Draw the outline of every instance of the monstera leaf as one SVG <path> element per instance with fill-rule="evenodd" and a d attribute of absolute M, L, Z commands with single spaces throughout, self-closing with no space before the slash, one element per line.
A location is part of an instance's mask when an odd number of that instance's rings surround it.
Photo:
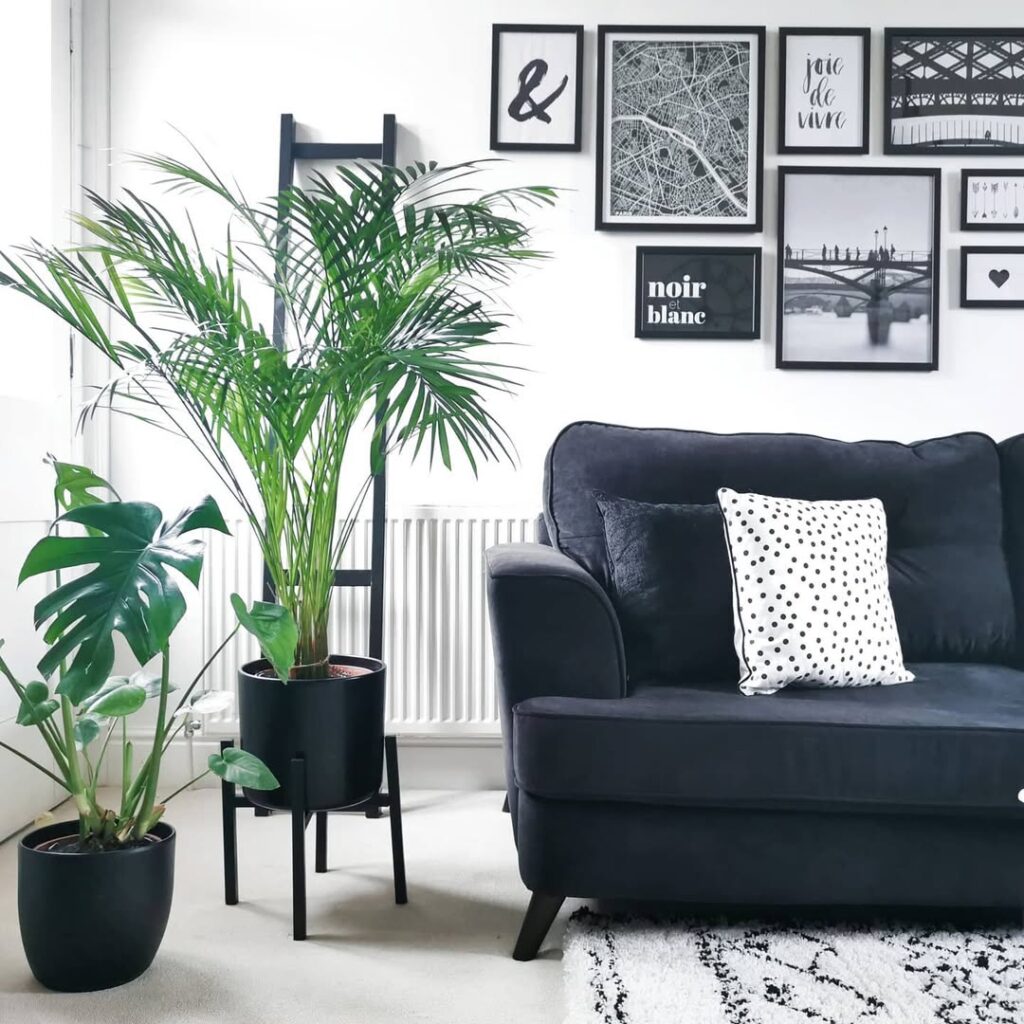
<path fill-rule="evenodd" d="M 60 461 L 51 455 L 46 460 L 53 468 L 55 475 L 54 497 L 57 507 L 66 512 L 84 506 L 103 503 L 104 499 L 91 492 L 98 489 L 104 489 L 117 498 L 117 492 L 109 483 L 85 466 Z"/>
<path fill-rule="evenodd" d="M 75 723 L 73 731 L 75 745 L 78 750 L 83 750 L 97 738 L 102 730 L 102 724 L 100 720 L 90 715 L 84 715 Z"/>
<path fill-rule="evenodd" d="M 219 753 L 211 754 L 208 759 L 208 767 L 212 773 L 228 782 L 257 790 L 271 790 L 279 788 L 280 784 L 269 768 L 256 756 L 238 748 L 230 747 Z"/>
<path fill-rule="evenodd" d="M 50 697 L 49 689 L 45 683 L 38 681 L 34 681 L 21 688 L 21 700 L 16 717 L 17 724 L 25 726 L 40 724 L 50 717 L 59 707 L 58 702 Z"/>
<path fill-rule="evenodd" d="M 99 711 L 99 705 L 114 693 L 118 694 L 114 701 L 114 706 L 124 706 L 137 702 L 141 708 L 147 699 L 158 697 L 161 690 L 161 674 L 139 670 L 131 676 L 110 676 L 99 689 L 79 705 L 81 711 L 93 714 L 98 713 L 111 716 L 111 711 Z M 168 693 L 173 692 L 177 687 L 169 682 Z M 141 693 L 141 700 L 136 696 Z"/>
<path fill-rule="evenodd" d="M 216 502 L 209 496 L 198 505 L 185 511 L 172 523 L 162 523 L 162 512 L 154 505 L 136 502 L 98 503 L 77 508 L 60 517 L 55 524 L 74 523 L 96 532 L 96 536 L 48 536 L 35 545 L 26 559 L 18 581 L 53 571 L 92 565 L 93 569 L 63 584 L 35 605 L 36 628 L 52 619 L 43 639 L 52 645 L 38 665 L 46 678 L 68 659 L 72 659 L 56 690 L 77 705 L 98 691 L 107 679 L 114 660 L 113 632 L 121 632 L 140 665 L 157 655 L 165 646 L 187 607 L 172 568 L 197 586 L 202 568 L 203 546 L 201 539 L 187 535 L 204 528 L 229 533 Z"/>
<path fill-rule="evenodd" d="M 290 610 L 281 605 L 259 601 L 254 602 L 251 609 L 247 609 L 240 595 L 232 593 L 230 600 L 239 622 L 258 641 L 265 656 L 270 662 L 282 682 L 287 682 L 290 670 L 294 662 L 298 633 L 294 618 Z"/>

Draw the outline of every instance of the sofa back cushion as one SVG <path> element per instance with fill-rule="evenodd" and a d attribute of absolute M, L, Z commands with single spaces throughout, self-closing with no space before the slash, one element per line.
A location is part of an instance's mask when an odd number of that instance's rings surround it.
<path fill-rule="evenodd" d="M 1000 442 L 999 449 L 1002 467 L 1002 487 L 1004 504 L 1005 544 L 1012 588 L 1015 596 L 1017 630 L 1014 664 L 1024 668 L 1024 433 Z"/>
<path fill-rule="evenodd" d="M 563 429 L 548 453 L 545 477 L 545 518 L 552 543 L 592 573 L 611 593 L 612 587 L 603 526 L 595 491 L 652 504 L 712 504 L 719 487 L 808 500 L 880 499 L 885 507 L 889 539 L 889 581 L 904 657 L 908 661 L 1010 662 L 1015 654 L 1015 610 L 1003 540 L 1003 498 L 999 449 L 989 437 L 973 432 L 909 444 L 883 441 L 846 442 L 804 435 L 744 434 L 723 435 L 671 429 L 639 429 L 583 421 Z M 729 650 L 722 650 L 721 661 L 728 664 Z"/>

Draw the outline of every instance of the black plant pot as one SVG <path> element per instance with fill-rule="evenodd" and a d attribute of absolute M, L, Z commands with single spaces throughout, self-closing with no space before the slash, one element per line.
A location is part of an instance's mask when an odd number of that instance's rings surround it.
<path fill-rule="evenodd" d="M 347 807 L 362 802 L 379 791 L 382 771 L 386 669 L 380 660 L 350 656 L 331 656 L 331 664 L 355 666 L 371 670 L 361 676 L 282 681 L 258 674 L 270 667 L 264 659 L 244 665 L 238 674 L 241 747 L 263 760 L 282 785 L 275 791 L 243 790 L 253 804 L 272 809 L 291 808 L 294 795 L 290 792 L 291 759 L 301 755 L 305 760 L 306 790 L 304 806 L 310 811 Z"/>
<path fill-rule="evenodd" d="M 121 985 L 138 977 L 151 965 L 165 933 L 173 895 L 175 831 L 169 824 L 158 823 L 150 834 L 153 840 L 121 850 L 83 853 L 50 851 L 38 848 L 50 841 L 77 835 L 78 823 L 74 821 L 52 824 L 27 834 L 18 845 L 18 910 L 23 945 L 31 970 L 39 982 L 50 989 L 69 992 L 95 991 Z"/>

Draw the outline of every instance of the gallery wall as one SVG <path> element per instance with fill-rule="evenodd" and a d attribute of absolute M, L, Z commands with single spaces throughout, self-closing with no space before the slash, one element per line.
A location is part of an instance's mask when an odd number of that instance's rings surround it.
<path fill-rule="evenodd" d="M 710 11 L 671 0 L 503 2 L 496 0 L 376 0 L 368 4 L 298 0 L 112 0 L 110 18 L 110 124 L 114 185 L 141 183 L 139 172 L 124 160 L 129 150 L 182 150 L 177 127 L 254 194 L 274 189 L 279 113 L 289 110 L 314 138 L 373 139 L 383 111 L 397 114 L 399 161 L 429 158 L 447 161 L 488 156 L 490 35 L 492 22 L 557 22 L 586 25 L 582 153 L 511 153 L 491 171 L 493 182 L 550 184 L 566 190 L 557 208 L 537 218 L 539 241 L 553 256 L 546 265 L 523 275 L 506 296 L 515 316 L 506 337 L 518 345 L 508 356 L 528 369 L 520 397 L 500 404 L 500 413 L 520 452 L 520 467 L 488 467 L 476 482 L 468 472 L 426 474 L 426 468 L 394 467 L 391 492 L 394 503 L 531 507 L 539 500 L 544 451 L 560 427 L 578 417 L 724 431 L 753 430 L 808 431 L 845 438 L 882 437 L 909 439 L 963 429 L 980 429 L 1001 437 L 1024 429 L 1018 397 L 1024 362 L 1021 313 L 959 309 L 957 246 L 984 243 L 988 237 L 958 233 L 958 175 L 961 165 L 1013 166 L 1005 159 L 883 157 L 882 152 L 882 27 L 957 24 L 964 11 L 924 0 L 822 4 L 808 0 L 730 2 Z M 871 151 L 858 165 L 942 167 L 941 366 L 937 373 L 779 371 L 774 368 L 774 300 L 777 166 L 781 163 L 844 163 L 843 158 L 777 156 L 777 27 L 828 24 L 872 27 Z M 593 229 L 595 138 L 595 33 L 597 24 L 764 23 L 768 16 L 764 232 L 750 235 L 607 233 Z M 762 335 L 759 341 L 646 341 L 633 338 L 634 261 L 637 244 L 703 244 L 764 245 Z M 117 484 L 152 493 L 169 486 L 169 469 L 194 465 L 189 455 L 140 435 L 137 427 L 121 422 L 112 433 L 112 468 Z M 989 25 L 1013 25 L 1020 12 L 1017 0 L 993 0 L 978 10 Z"/>

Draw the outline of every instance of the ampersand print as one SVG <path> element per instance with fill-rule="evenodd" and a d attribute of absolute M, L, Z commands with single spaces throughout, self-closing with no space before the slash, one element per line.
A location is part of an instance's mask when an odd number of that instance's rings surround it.
<path fill-rule="evenodd" d="M 508 113 L 514 120 L 522 122 L 535 118 L 546 124 L 551 123 L 551 118 L 546 109 L 562 94 L 568 83 L 568 75 L 564 76 L 558 87 L 543 100 L 538 101 L 533 98 L 532 93 L 541 84 L 549 69 L 547 62 L 541 59 L 534 59 L 527 63 L 519 73 L 519 91 L 508 106 Z"/>

